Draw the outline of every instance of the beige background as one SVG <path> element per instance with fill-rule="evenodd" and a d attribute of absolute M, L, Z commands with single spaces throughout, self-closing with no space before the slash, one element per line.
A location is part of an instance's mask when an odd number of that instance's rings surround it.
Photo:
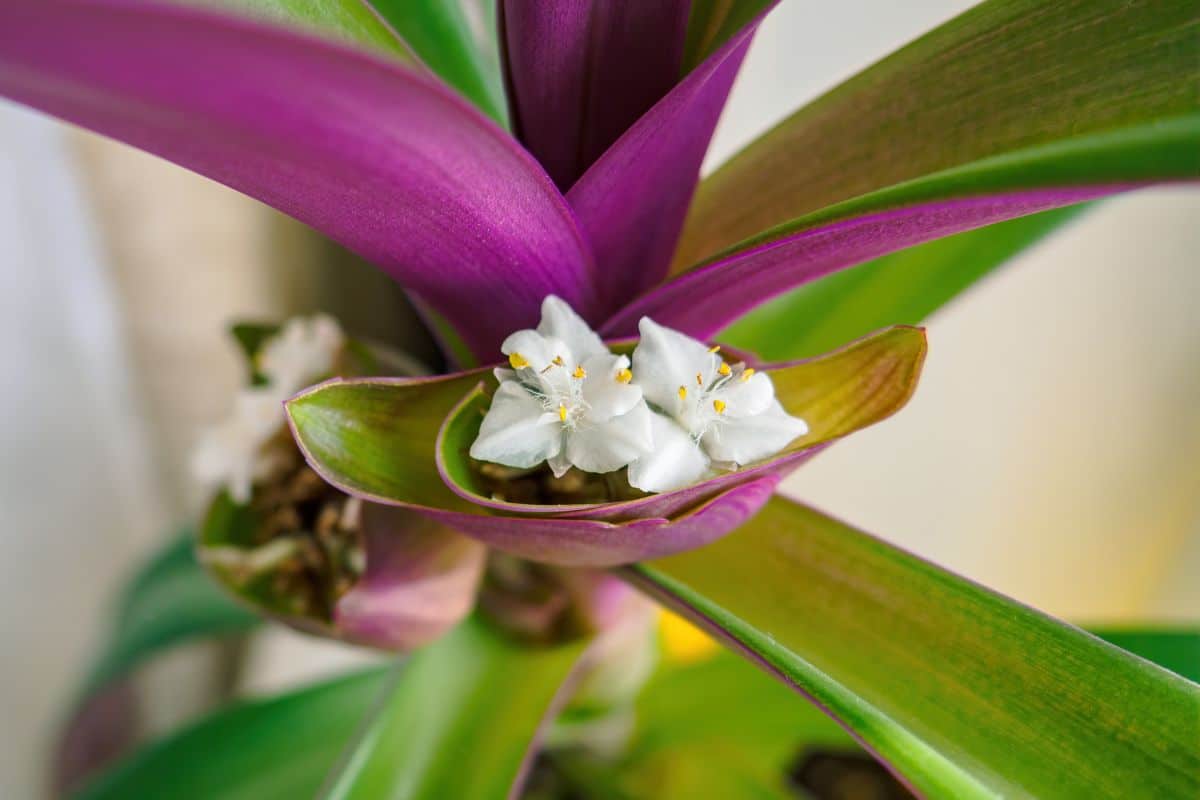
<path fill-rule="evenodd" d="M 4 446 L 0 452 L 0 629 L 5 643 L 0 668 L 0 797 L 32 797 L 40 779 L 43 748 L 57 716 L 101 635 L 104 603 L 135 559 L 196 507 L 180 466 L 200 424 L 220 416 L 240 372 L 233 350 L 220 333 L 230 318 L 276 316 L 318 304 L 371 311 L 373 333 L 403 337 L 403 323 L 385 315 L 388 292 L 373 274 L 348 264 L 336 284 L 315 269 L 312 242 L 303 230 L 245 198 L 153 159 L 8 107 L 0 107 L 0 346 L 7 378 L 0 402 Z M 1197 618 L 1200 559 L 1200 269 L 1200 192 L 1164 189 L 1114 200 L 1026 254 L 931 322 L 929 366 L 918 397 L 900 416 L 836 448 L 788 481 L 789 490 L 846 519 L 1046 610 L 1076 619 Z M 714 162 L 796 105 L 969 4 L 960 2 L 889 3 L 853 0 L 821 6 L 790 0 L 763 27 L 714 144 Z M 315 650 L 279 633 L 259 654 L 254 688 L 263 690 L 338 662 L 342 651 Z"/>

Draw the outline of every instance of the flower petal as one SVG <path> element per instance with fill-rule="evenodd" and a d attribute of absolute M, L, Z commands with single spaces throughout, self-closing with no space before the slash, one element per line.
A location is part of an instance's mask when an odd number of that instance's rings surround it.
<path fill-rule="evenodd" d="M 634 381 L 640 386 L 647 401 L 664 409 L 673 409 L 678 401 L 679 387 L 691 387 L 695 382 L 696 364 L 707 364 L 715 361 L 704 344 L 675 330 L 660 325 L 648 318 L 643 318 L 638 325 L 641 337 L 633 356 Z M 706 384 L 712 375 L 702 375 Z"/>
<path fill-rule="evenodd" d="M 773 401 L 767 410 L 754 416 L 732 417 L 707 432 L 702 439 L 703 448 L 713 460 L 749 464 L 784 451 L 792 441 L 808 432 L 808 425 L 801 419 L 788 415 L 777 401 Z"/>
<path fill-rule="evenodd" d="M 338 600 L 334 608 L 334 626 L 337 633 L 349 640 L 379 648 L 409 651 L 433 641 L 464 618 L 474 606 L 476 591 L 483 574 L 486 552 L 485 546 L 410 510 L 367 503 L 362 508 L 362 531 L 366 556 L 365 572 L 355 586 Z"/>
<path fill-rule="evenodd" d="M 608 354 L 591 358 L 582 364 L 586 374 L 582 388 L 583 399 L 589 406 L 587 414 L 589 419 L 596 422 L 602 422 L 630 411 L 642 401 L 642 390 L 637 384 L 622 382 L 619 378 L 621 371 L 628 368 L 630 363 L 627 357 Z"/>
<path fill-rule="evenodd" d="M 726 404 L 723 413 L 726 417 L 734 418 L 758 415 L 769 409 L 775 397 L 773 384 L 767 374 L 762 372 L 756 372 L 744 380 L 745 373 L 734 377 L 720 389 L 711 394 L 716 398 L 721 400 Z"/>
<path fill-rule="evenodd" d="M 633 124 L 580 178 L 566 195 L 601 267 L 597 274 L 602 301 L 611 313 L 665 277 L 700 171 L 701 164 L 730 89 L 753 36 L 766 11 L 762 12 L 686 77 Z"/>
<path fill-rule="evenodd" d="M 572 356 L 563 340 L 548 337 L 539 331 L 530 329 L 523 329 L 509 335 L 503 342 L 500 349 L 504 355 L 511 356 L 515 354 L 526 361 L 534 372 L 539 374 L 550 365 L 555 359 L 560 357 L 564 359 Z"/>
<path fill-rule="evenodd" d="M 491 405 L 481 425 L 478 437 L 470 449 L 471 458 L 519 468 L 533 467 L 558 454 L 562 446 L 562 429 L 555 418 L 547 420 L 542 402 L 517 383 L 508 382 L 501 384 L 493 397 Z"/>
<path fill-rule="evenodd" d="M 568 460 L 576 467 L 584 471 L 603 474 L 621 469 L 650 449 L 652 444 L 651 419 L 653 415 L 643 403 L 638 403 L 634 408 L 623 415 L 601 423 L 585 424 L 568 435 L 566 447 Z"/>
<path fill-rule="evenodd" d="M 513 130 L 564 191 L 632 124 L 679 80 L 690 0 L 658 0 L 654 2 L 612 2 L 608 0 L 501 0 L 499 10 Z"/>
<path fill-rule="evenodd" d="M 507 332 L 535 324 L 542 298 L 556 293 L 588 317 L 594 304 L 590 257 L 566 203 L 539 165 L 504 132 L 425 72 L 284 29 L 177 5 L 126 0 L 11 0 L 0 4 L 0 94 L 152 152 L 251 195 L 324 232 L 381 267 L 452 322 L 477 355 L 489 359 Z"/>
<path fill-rule="evenodd" d="M 594 356 L 611 353 L 601 339 L 581 317 L 565 302 L 556 296 L 550 295 L 544 299 L 541 308 L 541 320 L 536 331 L 546 337 L 559 340 L 566 344 L 574 361 L 572 367 Z"/>
<path fill-rule="evenodd" d="M 629 466 L 628 479 L 632 486 L 647 492 L 662 492 L 681 488 L 693 484 L 703 476 L 710 464 L 706 455 L 688 433 L 671 419 L 661 414 L 652 414 L 651 428 L 654 448 Z"/>

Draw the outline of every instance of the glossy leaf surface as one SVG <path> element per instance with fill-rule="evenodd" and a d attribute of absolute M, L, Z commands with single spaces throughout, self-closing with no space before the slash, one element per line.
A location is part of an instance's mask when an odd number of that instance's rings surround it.
<path fill-rule="evenodd" d="M 630 579 L 720 637 L 726 643 L 824 707 L 920 792 L 933 797 L 1033 796 L 1050 798 L 1083 796 L 1190 797 L 1200 791 L 1200 687 L 1072 627 L 987 590 L 806 507 L 778 497 L 735 534 L 705 548 L 625 570 Z"/>
<path fill-rule="evenodd" d="M 1073 206 L 1023 217 L 925 243 L 825 277 L 794 290 L 751 311 L 718 335 L 721 340 L 756 353 L 768 360 L 809 357 L 889 324 L 917 324 L 1025 249 L 1076 217 L 1086 206 Z"/>
<path fill-rule="evenodd" d="M 173 800 L 254 800 L 313 797 L 385 684 L 385 672 L 376 670 L 264 700 L 251 701 L 223 710 L 134 754 L 91 783 L 77 796 L 82 800 L 118 800 L 159 797 L 168 786 Z"/>
<path fill-rule="evenodd" d="M 1140 162 L 1095 153 L 1081 175 L 1066 175 L 1057 163 L 1070 157 L 1068 141 L 1143 127 L 1194 113 L 1200 108 L 1200 75 L 1194 60 L 1200 41 L 1200 10 L 1192 0 L 1139 0 L 1117 3 L 1088 0 L 988 0 L 923 37 L 799 110 L 737 155 L 699 188 L 674 268 L 681 271 L 746 239 L 778 238 L 794 228 L 792 221 L 841 202 L 989 159 L 1064 143 L 1062 158 L 1030 164 L 1012 161 L 1008 185 L 1026 187 L 1119 183 L 1197 173 L 1197 149 L 1175 151 L 1170 165 L 1150 136 L 1144 143 Z M 958 187 L 959 193 L 984 190 L 977 177 Z"/>
<path fill-rule="evenodd" d="M 457 797 L 463 800 L 513 797 L 533 745 L 558 708 L 560 691 L 583 651 L 585 642 L 545 647 L 528 647 L 512 642 L 480 619 L 468 619 L 444 638 L 412 656 L 344 757 L 321 796 L 327 800 L 373 799 L 408 800 Z"/>

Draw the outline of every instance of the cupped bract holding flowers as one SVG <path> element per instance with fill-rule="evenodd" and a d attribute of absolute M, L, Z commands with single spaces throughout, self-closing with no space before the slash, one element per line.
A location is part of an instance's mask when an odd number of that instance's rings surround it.
<path fill-rule="evenodd" d="M 499 383 L 469 454 L 472 458 L 526 470 L 545 462 L 559 479 L 573 466 L 587 473 L 609 473 L 628 466 L 628 482 L 633 488 L 649 492 L 683 488 L 710 472 L 713 461 L 730 469 L 772 456 L 808 430 L 804 421 L 788 415 L 775 398 L 770 376 L 742 363 L 732 368 L 719 354 L 719 346 L 710 347 L 644 318 L 641 323 L 642 336 L 631 357 L 612 353 L 563 300 L 550 295 L 543 303 L 543 320 L 536 330 L 517 331 L 501 345 L 513 369 L 498 368 L 493 372 Z"/>

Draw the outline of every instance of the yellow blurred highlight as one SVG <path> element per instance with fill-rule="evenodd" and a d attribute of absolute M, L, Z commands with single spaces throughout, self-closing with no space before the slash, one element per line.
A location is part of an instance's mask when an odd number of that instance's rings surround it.
<path fill-rule="evenodd" d="M 718 651 L 719 645 L 706 633 L 682 617 L 670 611 L 663 610 L 660 617 L 660 627 L 664 656 L 667 661 L 679 664 L 693 663 L 709 658 Z"/>

